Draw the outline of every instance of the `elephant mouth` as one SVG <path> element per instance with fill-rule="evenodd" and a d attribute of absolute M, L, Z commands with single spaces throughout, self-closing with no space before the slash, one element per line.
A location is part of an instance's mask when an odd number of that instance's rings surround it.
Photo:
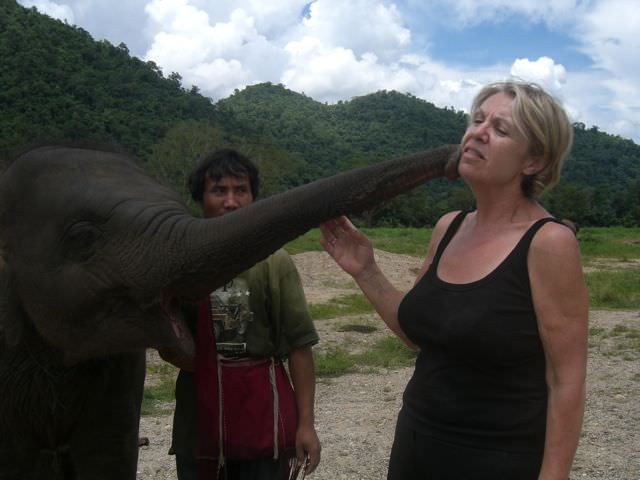
<path fill-rule="evenodd" d="M 162 295 L 160 305 L 165 317 L 167 318 L 177 339 L 181 339 L 190 334 L 186 326 L 182 313 L 178 308 L 176 300 L 166 295 Z"/>
<path fill-rule="evenodd" d="M 170 345 L 164 345 L 160 347 L 168 346 L 173 348 L 177 347 L 184 355 L 193 356 L 195 349 L 195 345 L 193 337 L 184 317 L 184 314 L 180 307 L 180 302 L 175 298 L 162 293 L 160 300 L 160 308 L 163 318 L 168 326 L 171 333 L 169 335 L 171 338 Z"/>

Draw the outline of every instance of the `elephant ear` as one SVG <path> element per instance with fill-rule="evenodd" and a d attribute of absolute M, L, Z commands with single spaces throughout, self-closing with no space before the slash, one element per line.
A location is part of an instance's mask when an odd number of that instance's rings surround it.
<path fill-rule="evenodd" d="M 25 317 L 11 281 L 11 276 L 4 256 L 0 250 L 0 348 L 3 343 L 7 347 L 12 347 L 17 345 L 21 339 L 24 325 Z"/>

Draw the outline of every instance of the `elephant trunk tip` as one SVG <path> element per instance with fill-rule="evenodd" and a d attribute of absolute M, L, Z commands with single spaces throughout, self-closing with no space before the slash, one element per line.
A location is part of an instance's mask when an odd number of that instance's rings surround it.
<path fill-rule="evenodd" d="M 446 161 L 445 168 L 445 176 L 450 180 L 455 180 L 459 178 L 458 167 L 460 156 L 460 147 L 456 146 L 449 156 L 448 160 Z"/>

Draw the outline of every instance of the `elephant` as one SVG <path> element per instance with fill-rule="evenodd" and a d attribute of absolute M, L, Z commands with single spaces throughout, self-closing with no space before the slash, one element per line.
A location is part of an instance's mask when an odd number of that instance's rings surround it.
<path fill-rule="evenodd" d="M 180 302 L 195 302 L 295 238 L 324 221 L 343 214 L 359 212 L 434 177 L 457 176 L 458 146 L 449 145 L 325 178 L 258 201 L 238 211 L 213 219 L 194 218 L 177 193 L 147 175 L 137 160 L 118 152 L 51 144 L 26 151 L 9 162 L 0 176 L 0 427 L 0 475 L 1 479 L 132 480 L 136 477 L 139 420 L 145 373 L 145 350 L 168 348 L 193 356 L 194 342 L 181 314 Z"/>

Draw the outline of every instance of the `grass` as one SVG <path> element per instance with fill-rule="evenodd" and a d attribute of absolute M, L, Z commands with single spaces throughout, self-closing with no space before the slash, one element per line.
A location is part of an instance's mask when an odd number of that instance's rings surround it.
<path fill-rule="evenodd" d="M 578 237 L 583 258 L 586 263 L 598 258 L 611 258 L 621 261 L 640 258 L 640 228 L 606 227 L 591 227 L 580 229 Z M 427 246 L 431 236 L 432 228 L 361 228 L 370 240 L 375 248 L 394 253 L 423 257 L 426 253 Z M 309 251 L 323 251 L 319 243 L 320 235 L 319 229 L 316 228 L 288 243 L 285 248 L 292 255 Z"/>
<path fill-rule="evenodd" d="M 308 307 L 313 320 L 318 320 L 358 314 L 369 313 L 374 310 L 364 295 L 360 294 L 349 294 L 351 295 L 342 296 L 325 303 L 313 304 Z"/>
<path fill-rule="evenodd" d="M 284 247 L 290 255 L 295 255 L 301 253 L 312 251 L 323 251 L 323 250 L 319 242 L 320 236 L 320 230 L 316 228 L 309 231 L 303 235 L 288 243 Z"/>
<path fill-rule="evenodd" d="M 375 372 L 380 368 L 399 368 L 414 365 L 416 353 L 410 350 L 395 336 L 389 336 L 381 339 L 368 351 L 352 355 L 343 348 L 338 348 L 326 353 L 314 354 L 316 373 L 317 377 L 328 376 L 337 376 L 356 371 Z"/>
<path fill-rule="evenodd" d="M 621 261 L 640 258 L 640 228 L 604 227 L 586 228 L 580 230 L 578 236 L 583 259 L 587 264 L 594 259 L 601 258 L 612 258 Z"/>
<path fill-rule="evenodd" d="M 626 270 L 606 271 L 598 271 L 585 274 L 585 278 L 589 294 L 590 307 L 600 309 L 640 309 L 640 271 L 635 269 L 624 269 Z"/>
<path fill-rule="evenodd" d="M 357 364 L 371 367 L 398 368 L 414 365 L 416 356 L 415 352 L 411 350 L 405 345 L 395 336 L 387 336 L 378 341 L 371 350 L 355 355 Z"/>
<path fill-rule="evenodd" d="M 174 411 L 172 402 L 175 400 L 175 379 L 173 375 L 169 378 L 163 378 L 157 385 L 151 386 L 146 386 L 144 390 L 143 397 L 141 415 L 157 415 Z"/>
<path fill-rule="evenodd" d="M 147 374 L 163 376 L 171 375 L 175 375 L 178 369 L 173 365 L 169 363 L 165 362 L 157 362 L 152 363 L 147 363 Z"/>
<path fill-rule="evenodd" d="M 371 229 L 363 228 L 362 230 L 370 240 L 374 248 L 387 251 L 393 253 L 410 255 L 422 257 L 426 254 L 428 243 L 430 239 L 432 230 L 428 228 L 377 228 Z M 319 243 L 320 235 L 320 231 L 316 227 L 300 237 L 286 244 L 285 248 L 289 254 L 293 255 L 310 251 L 324 251 Z"/>
<path fill-rule="evenodd" d="M 355 362 L 352 355 L 342 348 L 337 348 L 325 353 L 314 353 L 315 372 L 317 377 L 338 376 L 353 371 L 355 367 Z"/>
<path fill-rule="evenodd" d="M 361 229 L 372 242 L 374 248 L 398 254 L 405 254 L 420 257 L 424 257 L 427 251 L 427 247 L 431 237 L 432 229 L 428 228 L 377 228 L 373 229 Z"/>

